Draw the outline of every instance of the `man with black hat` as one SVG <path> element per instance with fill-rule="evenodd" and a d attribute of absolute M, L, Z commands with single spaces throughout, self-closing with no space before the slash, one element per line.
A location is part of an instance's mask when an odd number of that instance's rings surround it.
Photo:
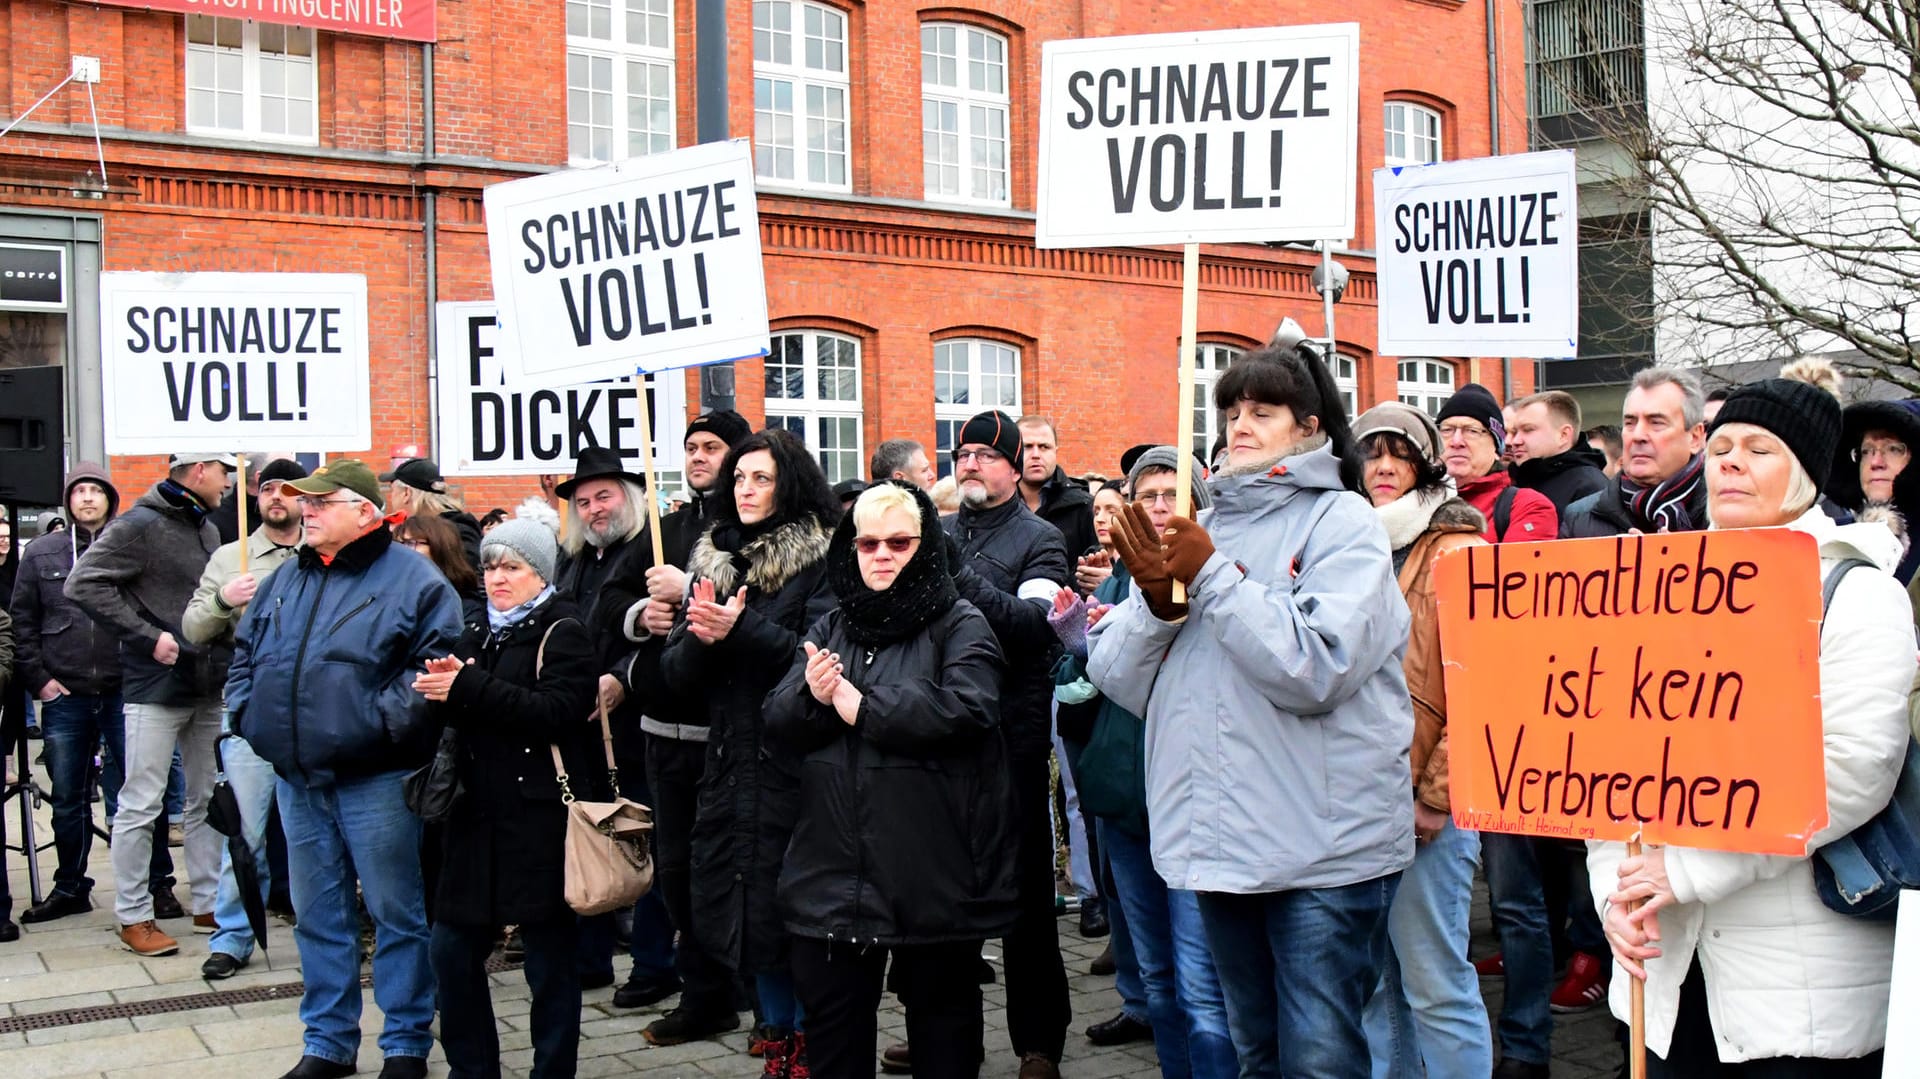
<path fill-rule="evenodd" d="M 380 474 L 379 478 L 386 486 L 385 506 L 390 514 L 404 517 L 429 514 L 440 516 L 456 528 L 467 556 L 477 575 L 481 573 L 479 553 L 482 533 L 477 519 L 463 509 L 448 493 L 448 487 L 436 463 L 424 456 L 399 463 L 391 471 Z"/>
<path fill-rule="evenodd" d="M 1060 531 L 1032 511 L 1018 494 L 1023 446 L 1019 425 L 1004 412 L 987 411 L 970 418 L 962 428 L 952 457 L 962 508 L 943 520 L 957 591 L 986 615 L 1009 662 L 1001 694 L 1001 725 L 1007 739 L 1017 807 L 1020 922 L 1004 942 L 1008 1028 L 1014 1052 L 1021 1057 L 1020 1079 L 1056 1079 L 1071 1011 L 1057 933 L 1051 814 L 1051 665 L 1059 644 L 1046 619 L 1055 595 L 1071 581 L 1067 551 Z"/>
<path fill-rule="evenodd" d="M 723 410 L 700 415 L 688 424 L 684 440 L 686 478 L 691 497 L 685 506 L 661 519 L 661 537 L 665 564 L 655 564 L 649 544 L 641 544 L 608 581 L 599 606 L 600 631 L 622 636 L 639 646 L 628 658 L 622 678 L 643 713 L 639 722 L 645 737 L 646 777 L 653 797 L 656 894 L 660 894 L 680 938 L 673 962 L 682 989 L 678 1005 L 643 1030 L 643 1036 L 654 1045 L 669 1045 L 716 1036 L 738 1027 L 731 973 L 719 960 L 698 948 L 690 896 L 691 831 L 694 823 L 696 788 L 704 771 L 708 727 L 704 708 L 684 702 L 667 688 L 658 668 L 662 647 L 686 592 L 686 564 L 694 543 L 712 522 L 706 501 L 732 478 L 719 475 L 729 449 L 752 433 L 749 423 L 736 412 Z M 639 1007 L 657 1000 L 655 983 L 630 983 L 614 996 L 616 1006 Z"/>
<path fill-rule="evenodd" d="M 283 485 L 300 507 L 304 542 L 295 555 L 258 586 L 237 628 L 225 699 L 233 726 L 277 775 L 275 796 L 287 835 L 291 893 L 299 916 L 294 934 L 304 977 L 302 1058 L 282 1079 L 330 1079 L 353 1074 L 360 1049 L 360 895 L 375 926 L 373 996 L 384 1017 L 381 1079 L 424 1079 L 433 1037 L 434 996 L 420 852 L 422 824 L 403 801 L 402 779 L 432 759 L 439 733 L 412 682 L 430 660 L 450 657 L 462 634 L 462 612 L 456 593 L 432 562 L 395 545 L 385 522 L 381 488 L 364 462 L 339 458 Z"/>
<path fill-rule="evenodd" d="M 64 589 L 65 596 L 119 637 L 124 705 L 124 777 L 114 818 L 111 851 L 116 887 L 115 911 L 121 943 L 141 956 L 172 955 L 178 943 L 157 927 L 150 879 L 154 821 L 160 816 L 175 749 L 180 750 L 186 786 L 184 847 L 195 915 L 212 913 L 220 866 L 220 836 L 206 825 L 206 809 L 214 779 L 214 744 L 220 729 L 219 689 L 206 652 L 183 642 L 182 615 L 208 559 L 220 543 L 209 515 L 220 503 L 238 466 L 231 454 L 185 453 L 171 456 L 169 475 L 146 492 L 77 561 Z"/>
<path fill-rule="evenodd" d="M 283 486 L 286 481 L 307 477 L 307 470 L 294 460 L 280 459 L 265 464 L 260 471 L 256 498 L 258 527 L 246 538 L 246 570 L 241 569 L 241 543 L 226 543 L 212 554 L 182 617 L 183 636 L 192 644 L 207 648 L 221 686 L 231 659 L 234 629 L 262 581 L 293 556 L 302 540 L 302 523 L 294 495 Z M 224 738 L 221 753 L 224 772 L 240 808 L 243 834 L 257 870 L 263 899 L 270 878 L 265 835 L 273 804 L 275 779 L 272 767 L 256 755 L 241 737 Z M 209 954 L 200 971 L 207 980 L 226 979 L 248 964 L 256 942 L 237 883 L 229 845 L 223 845 L 220 876 L 214 911 L 193 917 L 195 931 L 213 933 Z"/>
<path fill-rule="evenodd" d="M 1441 458 L 1460 495 L 1489 522 L 1484 538 L 1491 542 L 1525 542 L 1549 540 L 1557 537 L 1558 513 L 1548 496 L 1516 487 L 1500 459 L 1506 448 L 1506 430 L 1502 410 L 1489 390 L 1477 384 L 1462 385 L 1443 405 L 1435 419 L 1441 436 Z"/>
<path fill-rule="evenodd" d="M 563 504 L 565 525 L 561 564 L 552 582 L 557 593 L 587 615 L 600 661 L 599 701 L 609 712 L 624 795 L 643 804 L 653 804 L 644 777 L 644 747 L 638 727 L 639 710 L 628 703 L 624 684 L 613 672 L 622 666 L 630 646 L 617 627 L 622 610 L 617 599 L 608 601 L 607 583 L 627 562 L 651 552 L 645 538 L 647 489 L 642 476 L 626 471 L 626 462 L 617 450 L 591 446 L 580 453 L 573 477 L 554 488 Z M 652 890 L 633 907 L 628 938 L 633 965 L 628 984 L 620 990 L 632 1007 L 656 1002 L 680 988 L 673 970 L 673 931 L 663 899 Z M 612 951 L 616 938 L 614 914 L 583 919 L 579 936 L 579 972 L 583 988 L 598 988 L 613 983 Z M 617 608 L 596 615 L 603 602 Z"/>

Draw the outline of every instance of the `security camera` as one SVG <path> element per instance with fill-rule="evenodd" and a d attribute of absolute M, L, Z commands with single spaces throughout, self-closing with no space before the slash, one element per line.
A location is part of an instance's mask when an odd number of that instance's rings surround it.
<path fill-rule="evenodd" d="M 1335 261 L 1314 267 L 1311 277 L 1312 284 L 1316 291 L 1324 295 L 1330 292 L 1334 303 L 1341 300 L 1350 278 L 1349 272 L 1343 264 Z"/>

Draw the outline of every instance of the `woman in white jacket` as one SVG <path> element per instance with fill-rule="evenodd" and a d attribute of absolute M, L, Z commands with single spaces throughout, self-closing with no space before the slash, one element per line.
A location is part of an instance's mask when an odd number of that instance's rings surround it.
<path fill-rule="evenodd" d="M 1632 858 L 1619 843 L 1592 843 L 1589 874 L 1616 961 L 1610 997 L 1615 1015 L 1627 1019 L 1630 977 L 1645 978 L 1649 1077 L 1879 1077 L 1886 1028 L 1894 928 L 1828 911 L 1815 893 L 1810 859 L 1652 846 Z M 1906 706 L 1916 662 L 1912 609 L 1890 571 L 1901 556 L 1900 543 L 1883 523 L 1836 525 L 1816 506 L 1842 425 L 1839 407 L 1830 394 L 1803 383 L 1772 378 L 1734 391 L 1717 417 L 1706 446 L 1708 509 L 1713 529 L 1787 526 L 1817 538 L 1823 576 L 1847 557 L 1871 561 L 1841 579 L 1819 639 L 1828 824 L 1812 841 L 1813 849 L 1854 829 L 1887 805 L 1902 765 L 1907 734 Z"/>

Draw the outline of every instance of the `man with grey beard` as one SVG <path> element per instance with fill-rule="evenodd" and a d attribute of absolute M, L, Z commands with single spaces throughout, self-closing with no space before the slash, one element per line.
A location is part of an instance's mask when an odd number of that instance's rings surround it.
<path fill-rule="evenodd" d="M 623 458 L 615 450 L 590 446 L 579 455 L 574 476 L 554 489 L 564 504 L 563 560 L 552 584 L 559 596 L 572 601 L 587 617 L 600 663 L 599 705 L 605 706 L 610 720 L 622 794 L 644 805 L 653 804 L 646 783 L 639 709 L 628 705 L 624 684 L 610 672 L 623 664 L 631 645 L 607 628 L 610 621 L 599 608 L 606 599 L 606 582 L 647 547 L 644 479 L 627 471 Z M 669 991 L 679 988 L 673 965 L 673 929 L 662 897 L 652 890 L 629 911 L 581 919 L 578 960 L 582 988 L 600 988 L 614 983 L 612 955 L 619 930 L 626 929 L 633 964 L 631 979 Z"/>

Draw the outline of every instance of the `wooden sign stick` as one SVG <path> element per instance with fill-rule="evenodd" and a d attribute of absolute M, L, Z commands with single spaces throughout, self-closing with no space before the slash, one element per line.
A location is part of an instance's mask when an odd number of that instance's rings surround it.
<path fill-rule="evenodd" d="M 1192 451 L 1194 420 L 1193 406 L 1195 357 L 1197 326 L 1197 295 L 1199 272 L 1199 243 L 1185 243 L 1182 285 L 1182 311 L 1177 402 L 1176 471 L 1175 514 L 1182 517 L 1192 517 L 1191 495 Z M 1172 600 L 1176 603 L 1186 602 L 1186 590 L 1183 583 L 1175 580 L 1172 587 Z"/>
<path fill-rule="evenodd" d="M 237 526 L 238 531 L 239 573 L 244 574 L 249 573 L 248 562 L 248 500 L 246 484 L 246 476 L 247 458 L 244 452 L 236 455 L 237 469 L 234 496 L 236 500 Z"/>

